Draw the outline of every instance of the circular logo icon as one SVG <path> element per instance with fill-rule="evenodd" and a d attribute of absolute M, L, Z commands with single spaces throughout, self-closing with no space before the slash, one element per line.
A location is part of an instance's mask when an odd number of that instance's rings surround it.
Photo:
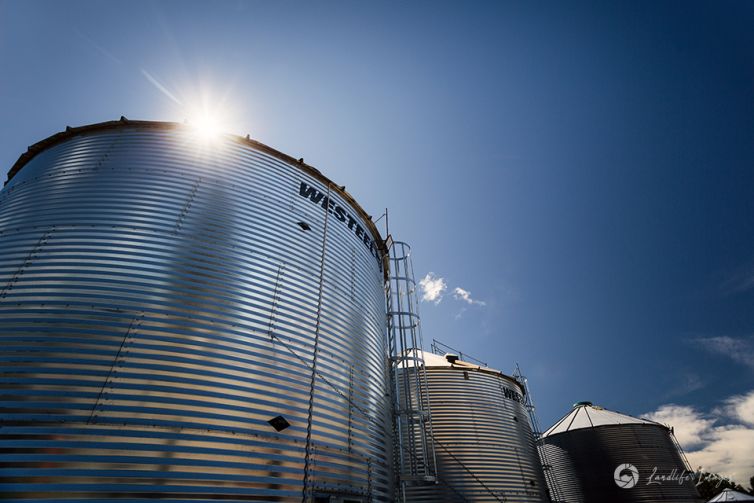
<path fill-rule="evenodd" d="M 614 481 L 620 488 L 627 489 L 633 488 L 638 483 L 639 477 L 639 471 L 634 465 L 626 463 L 618 466 L 614 472 Z"/>

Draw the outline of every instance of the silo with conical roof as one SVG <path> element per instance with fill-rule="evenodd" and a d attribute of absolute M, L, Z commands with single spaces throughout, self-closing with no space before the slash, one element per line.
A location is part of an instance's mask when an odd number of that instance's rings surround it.
<path fill-rule="evenodd" d="M 554 499 L 570 503 L 659 503 L 663 502 L 684 503 L 698 503 L 702 501 L 696 489 L 693 476 L 671 429 L 659 423 L 608 410 L 588 402 L 579 402 L 564 416 L 543 434 L 538 441 L 538 447 L 545 466 Z"/>

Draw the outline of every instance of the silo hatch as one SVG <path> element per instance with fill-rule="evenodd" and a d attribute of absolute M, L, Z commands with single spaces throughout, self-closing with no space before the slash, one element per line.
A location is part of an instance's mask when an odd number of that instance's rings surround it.
<path fill-rule="evenodd" d="M 279 415 L 267 421 L 275 430 L 279 432 L 291 426 L 290 424 L 283 416 Z"/>

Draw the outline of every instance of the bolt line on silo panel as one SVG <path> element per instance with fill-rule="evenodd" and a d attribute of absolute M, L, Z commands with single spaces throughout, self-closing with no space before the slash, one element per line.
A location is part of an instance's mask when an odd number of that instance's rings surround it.
<path fill-rule="evenodd" d="M 389 250 L 390 271 L 386 291 L 388 310 L 387 321 L 391 368 L 391 388 L 393 392 L 397 472 L 400 480 L 400 497 L 405 500 L 405 487 L 410 484 L 436 483 L 436 461 L 431 428 L 431 415 L 427 380 L 422 348 L 421 326 L 416 295 L 416 286 L 410 254 L 410 247 L 404 242 L 393 242 Z"/>
<path fill-rule="evenodd" d="M 23 274 L 25 269 L 32 264 L 33 261 L 39 252 L 48 242 L 56 226 L 51 226 L 53 227 L 43 232 L 39 239 L 22 261 L 20 265 L 10 277 L 7 283 L 0 292 L 0 300 L 5 299 L 8 294 L 13 288 Z"/>
<path fill-rule="evenodd" d="M 138 315 L 133 317 L 125 333 L 118 349 L 114 357 L 108 373 L 100 389 L 91 411 L 87 424 L 95 424 L 98 417 L 98 410 L 102 411 L 103 407 L 103 403 L 107 398 L 108 394 L 106 390 L 109 384 L 112 389 L 114 381 L 114 376 L 117 372 L 116 367 L 122 365 L 123 360 L 122 356 L 129 340 L 133 338 L 134 332 L 138 330 L 144 318 L 144 313 L 142 312 L 140 318 Z"/>

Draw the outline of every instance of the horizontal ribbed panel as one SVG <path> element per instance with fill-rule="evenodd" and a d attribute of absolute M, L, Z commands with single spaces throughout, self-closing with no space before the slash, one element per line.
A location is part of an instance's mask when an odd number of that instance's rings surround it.
<path fill-rule="evenodd" d="M 328 187 L 302 170 L 230 138 L 219 144 L 201 144 L 182 128 L 149 129 L 127 126 L 73 137 L 36 155 L 0 193 L 0 492 L 9 500 L 129 499 L 301 501 L 315 335 L 319 333 L 313 405 L 309 486 L 313 495 L 335 494 L 386 502 L 391 489 L 386 433 L 388 415 L 385 380 L 383 273 L 366 239 L 338 217 L 349 214 L 364 233 L 367 226 L 338 192 L 330 193 L 331 213 L 320 202 Z M 266 421 L 281 414 L 292 425 L 279 433 Z M 302 183 L 316 191 L 302 196 Z M 323 243 L 325 248 L 322 282 L 320 277 Z"/>
<path fill-rule="evenodd" d="M 546 488 L 526 409 L 520 401 L 522 391 L 516 382 L 502 375 L 471 369 L 440 367 L 428 367 L 426 371 L 430 398 L 432 424 L 439 483 L 414 485 L 408 489 L 408 502 L 546 502 Z"/>
<path fill-rule="evenodd" d="M 668 430 L 661 425 L 645 424 L 624 424 L 574 430 L 545 437 L 539 441 L 539 448 L 550 467 L 557 488 L 555 492 L 567 503 L 601 503 L 605 502 L 628 503 L 698 503 L 702 501 L 691 478 L 679 482 L 678 477 L 685 474 L 686 467 Z M 628 488 L 619 487 L 614 480 L 616 468 L 624 464 L 632 464 L 638 471 L 639 477 L 635 486 Z M 661 480 L 675 474 L 676 480 Z"/>

